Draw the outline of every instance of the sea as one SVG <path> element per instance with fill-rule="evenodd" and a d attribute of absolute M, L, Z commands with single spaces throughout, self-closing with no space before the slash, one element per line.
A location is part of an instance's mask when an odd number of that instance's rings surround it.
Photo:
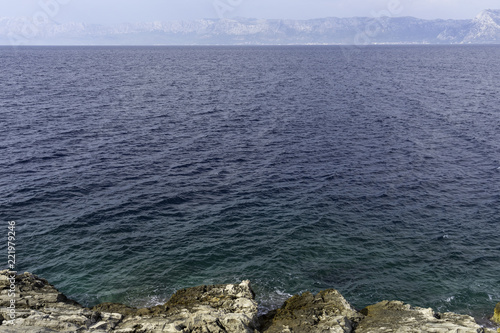
<path fill-rule="evenodd" d="M 385 300 L 398 300 L 441 312 L 452 311 L 481 318 L 489 317 L 500 298 L 500 45 L 405 46 L 378 45 L 372 46 L 286 46 L 0 47 L 0 214 L 4 237 L 0 247 L 6 270 L 8 221 L 16 221 L 16 271 L 30 271 L 48 280 L 67 296 L 88 307 L 103 302 L 119 302 L 138 307 L 162 304 L 178 289 L 205 284 L 237 283 L 250 279 L 262 313 L 278 307 L 292 294 L 335 288 L 357 309 Z"/>

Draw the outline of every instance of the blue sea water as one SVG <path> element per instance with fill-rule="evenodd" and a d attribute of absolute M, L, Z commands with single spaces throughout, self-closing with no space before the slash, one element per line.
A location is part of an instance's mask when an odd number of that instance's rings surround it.
<path fill-rule="evenodd" d="M 230 283 L 250 278 L 263 311 L 278 306 L 291 294 L 335 287 L 358 309 L 385 299 L 397 299 L 419 306 L 474 315 L 479 318 L 489 316 L 500 296 L 500 46 L 448 46 L 292 47 L 0 47 L 0 220 L 17 222 L 17 269 L 41 275 L 70 297 L 87 306 L 110 300 L 140 307 L 164 302 L 176 289 L 203 284 Z M 7 253 L 6 244 L 0 244 L 0 251 Z"/>

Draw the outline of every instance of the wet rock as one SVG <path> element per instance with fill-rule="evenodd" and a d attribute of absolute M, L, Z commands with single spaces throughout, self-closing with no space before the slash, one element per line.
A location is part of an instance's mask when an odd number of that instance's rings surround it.
<path fill-rule="evenodd" d="M 320 292 L 314 295 L 309 292 L 294 296 L 287 300 L 283 306 L 262 318 L 262 332 L 270 333 L 281 332 L 305 333 L 324 332 L 353 332 L 353 329 L 363 316 L 355 310 L 351 306 L 339 292 L 333 289 L 329 289 Z"/>

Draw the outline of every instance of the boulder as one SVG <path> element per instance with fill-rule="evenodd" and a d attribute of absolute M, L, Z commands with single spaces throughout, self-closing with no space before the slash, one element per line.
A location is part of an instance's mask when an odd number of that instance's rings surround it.
<path fill-rule="evenodd" d="M 420 332 L 449 333 L 453 332 L 460 333 L 477 333 L 484 332 L 483 328 L 475 322 L 474 318 L 466 315 L 461 315 L 453 313 L 435 313 L 431 308 L 424 308 L 414 307 L 399 301 L 383 301 L 367 307 L 360 312 L 365 316 L 359 323 L 356 329 L 356 333 L 380 333 L 395 332 L 416 333 Z"/>
<path fill-rule="evenodd" d="M 320 292 L 314 295 L 309 292 L 294 296 L 287 300 L 281 308 L 270 313 L 262 318 L 261 330 L 268 333 L 287 332 L 299 333 L 330 332 L 335 332 L 344 333 L 353 332 L 353 329 L 363 316 L 355 310 L 352 307 L 338 291 L 333 289 L 329 289 Z"/>
<path fill-rule="evenodd" d="M 161 306 L 139 310 L 134 314 L 125 318 L 115 327 L 115 332 L 143 332 L 147 333 L 166 332 L 228 332 L 254 333 L 258 327 L 257 306 L 249 281 L 244 281 L 238 284 L 202 286 L 184 289 L 177 291 L 168 302 Z"/>

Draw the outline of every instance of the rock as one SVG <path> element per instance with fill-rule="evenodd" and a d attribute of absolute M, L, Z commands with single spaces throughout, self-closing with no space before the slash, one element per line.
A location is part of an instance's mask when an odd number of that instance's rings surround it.
<path fill-rule="evenodd" d="M 353 329 L 363 316 L 355 310 L 352 307 L 339 292 L 332 289 L 322 291 L 315 295 L 313 295 L 309 292 L 294 296 L 287 300 L 283 306 L 262 318 L 262 332 L 272 333 L 279 332 L 291 332 L 295 333 L 306 332 L 312 333 L 317 332 L 353 332 Z"/>
<path fill-rule="evenodd" d="M 479 326 L 472 317 L 453 313 L 434 313 L 432 309 L 426 308 L 413 307 L 400 301 L 383 301 L 374 305 L 368 306 L 360 312 L 366 316 L 360 322 L 356 329 L 356 333 L 367 333 L 406 332 L 410 333 L 425 332 L 446 333 L 450 332 L 465 333 L 475 333 L 484 332 L 484 329 Z"/>
<path fill-rule="evenodd" d="M 137 309 L 129 306 L 117 303 L 102 303 L 100 304 L 95 306 L 91 308 L 91 310 L 99 312 L 110 313 L 120 314 L 123 316 L 127 316 L 135 314 L 137 311 Z"/>
<path fill-rule="evenodd" d="M 250 287 L 249 281 L 244 281 L 238 285 L 232 284 L 194 287 L 180 290 L 175 293 L 168 302 L 161 306 L 138 310 L 134 316 L 127 317 L 115 328 L 115 332 L 135 332 L 134 329 L 144 332 L 243 332 L 254 333 L 258 327 L 257 304 L 254 299 L 254 294 Z"/>
<path fill-rule="evenodd" d="M 0 332 L 19 333 L 80 332 L 106 333 L 108 332 L 137 333 L 178 332 L 254 332 L 258 324 L 257 315 L 257 305 L 254 299 L 254 294 L 250 287 L 249 281 L 244 281 L 238 285 L 233 284 L 195 287 L 179 290 L 166 304 L 144 309 L 137 309 L 122 304 L 110 303 L 99 304 L 91 309 L 84 308 L 78 303 L 68 299 L 46 280 L 29 273 L 14 275 L 7 271 L 0 271 Z M 9 312 L 11 284 L 11 276 L 14 282 L 12 285 L 17 296 L 15 306 L 15 319 L 10 321 Z"/>
<path fill-rule="evenodd" d="M 30 273 L 26 272 L 25 274 L 15 275 L 15 277 L 16 309 L 36 309 L 43 308 L 47 306 L 54 306 L 58 304 L 64 304 L 82 307 L 77 302 L 70 300 L 64 295 L 62 293 L 58 292 L 56 288 L 49 284 L 47 280 L 38 277 Z M 5 270 L 0 272 L 0 307 L 4 307 L 9 306 L 11 298 L 8 296 L 11 284 L 9 278 L 14 275 Z"/>
<path fill-rule="evenodd" d="M 150 308 L 138 309 L 121 304 L 111 303 L 103 303 L 89 309 L 67 298 L 46 280 L 29 273 L 14 275 L 7 271 L 0 271 L 0 333 L 46 333 L 63 332 L 94 333 L 161 333 L 165 332 L 188 333 L 216 332 L 221 333 L 255 333 L 260 331 L 269 333 L 282 332 L 296 333 L 335 332 L 344 333 L 353 332 L 370 333 L 389 332 L 464 332 L 494 332 L 482 328 L 469 316 L 447 313 L 435 313 L 430 309 L 417 308 L 397 301 L 384 301 L 368 307 L 357 313 L 338 291 L 331 289 L 322 291 L 315 295 L 308 292 L 290 297 L 280 309 L 271 312 L 261 318 L 257 318 L 257 305 L 248 280 L 237 284 L 213 285 L 182 289 L 176 292 L 167 303 Z M 15 317 L 12 321 L 10 306 L 12 291 L 16 294 Z M 498 321 L 500 314 L 500 302 L 496 307 L 493 319 Z"/>
<path fill-rule="evenodd" d="M 0 271 L 0 314 L 5 320 L 1 321 L 0 332 L 10 332 L 14 333 L 21 332 L 75 332 L 87 328 L 98 320 L 98 314 L 83 307 L 75 301 L 70 300 L 53 286 L 49 284 L 47 280 L 38 277 L 30 273 L 15 275 L 7 271 Z M 15 299 L 15 317 L 11 317 L 11 313 L 9 308 L 12 299 Z M 15 292 L 15 298 L 9 296 Z M 14 283 L 11 284 L 11 277 Z"/>
<path fill-rule="evenodd" d="M 495 308 L 494 311 L 494 317 L 493 315 L 492 320 L 499 324 L 500 324 L 500 302 L 498 303 L 497 303 Z"/>

